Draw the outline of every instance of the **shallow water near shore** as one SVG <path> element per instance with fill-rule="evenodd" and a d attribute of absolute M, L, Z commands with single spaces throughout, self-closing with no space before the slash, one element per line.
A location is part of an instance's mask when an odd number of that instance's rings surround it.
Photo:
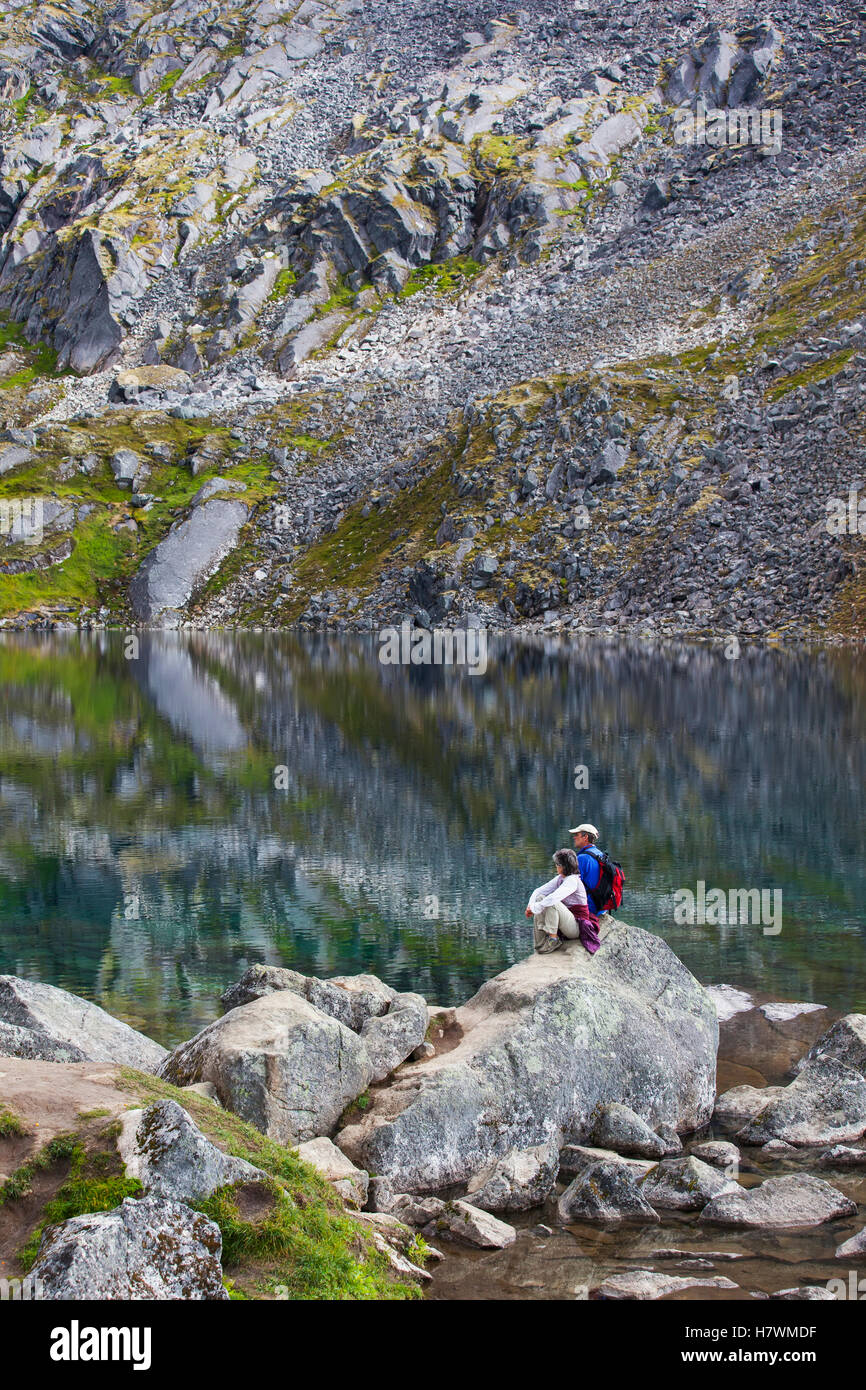
<path fill-rule="evenodd" d="M 730 1280 L 733 1289 L 693 1285 L 665 1295 L 667 1301 L 742 1301 L 788 1289 L 842 1280 L 845 1295 L 833 1286 L 839 1300 L 852 1298 L 852 1284 L 863 1277 L 862 1259 L 836 1259 L 835 1248 L 861 1230 L 866 1212 L 866 1168 L 819 1168 L 816 1150 L 801 1149 L 795 1154 L 771 1159 L 759 1149 L 742 1148 L 739 1180 L 747 1188 L 771 1177 L 809 1173 L 827 1180 L 859 1205 L 858 1215 L 808 1229 L 742 1231 L 700 1223 L 697 1213 L 662 1212 L 658 1224 L 626 1222 L 604 1226 L 583 1222 L 564 1228 L 557 1225 L 555 1197 L 542 1208 L 508 1220 L 519 1228 L 516 1243 L 506 1251 L 470 1251 L 448 1246 L 446 1259 L 434 1268 L 429 1296 L 435 1300 L 516 1299 L 586 1300 L 609 1277 L 641 1270 L 682 1278 Z M 833 1010 L 823 1010 L 784 1021 L 770 1021 L 761 1011 L 761 995 L 754 996 L 753 1004 L 720 1025 L 718 1091 L 740 1084 L 777 1085 L 792 1080 L 792 1060 L 799 1059 L 838 1016 Z M 733 1131 L 713 1124 L 697 1135 L 685 1137 L 685 1151 L 698 1139 L 735 1139 Z"/>
<path fill-rule="evenodd" d="M 488 977 L 528 952 L 524 906 L 532 887 L 549 876 L 551 850 L 568 842 L 567 826 L 591 818 L 627 874 L 623 918 L 662 935 L 700 979 L 845 1010 L 866 1009 L 866 659 L 845 650 L 748 650 L 732 662 L 719 647 L 492 641 L 486 671 L 381 665 L 375 641 L 314 635 L 142 634 L 136 657 L 120 632 L 39 636 L 4 634 L 0 643 L 0 970 L 52 983 L 92 999 L 169 1046 L 217 1016 L 219 993 L 253 961 L 275 962 L 320 975 L 366 971 L 444 1005 L 463 1001 Z M 673 893 L 711 887 L 782 890 L 781 931 L 761 925 L 676 925 Z M 588 790 L 574 789 L 577 766 L 587 768 Z"/>

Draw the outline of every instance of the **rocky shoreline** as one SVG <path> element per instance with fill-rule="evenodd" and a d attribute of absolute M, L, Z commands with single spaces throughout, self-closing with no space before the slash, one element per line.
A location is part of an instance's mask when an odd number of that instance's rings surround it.
<path fill-rule="evenodd" d="M 832 1023 L 796 1061 L 788 1084 L 734 1085 L 717 1096 L 718 1018 L 739 1007 L 735 991 L 703 989 L 660 938 L 618 921 L 609 925 L 596 958 L 574 945 L 554 955 L 524 959 L 489 981 L 462 1008 L 438 1008 L 367 975 L 321 980 L 274 966 L 254 966 L 223 995 L 224 1015 L 169 1052 L 100 1009 L 52 987 L 0 976 L 0 1128 L 0 1166 L 10 1166 L 3 1145 L 17 1146 L 17 1167 L 0 1178 L 0 1259 L 15 1253 L 4 1241 L 3 1219 L 20 1208 L 40 1152 L 25 1137 L 34 1118 L 48 1149 L 64 1132 L 56 1108 L 70 1107 L 82 1087 L 78 1122 L 109 1115 L 117 1199 L 44 1224 L 27 1266 L 47 1298 L 227 1298 L 235 1276 L 238 1210 L 253 1230 L 257 1205 L 273 1218 L 273 1203 L 298 1205 L 281 1164 L 317 1186 L 336 1222 L 348 1220 L 359 1243 L 350 1257 L 363 1270 L 373 1262 L 403 1294 L 430 1283 L 429 1262 L 460 1260 L 459 1252 L 523 1250 L 533 1214 L 540 1233 L 651 1229 L 674 1219 L 719 1236 L 839 1230 L 835 1256 L 851 1264 L 866 1256 L 862 1179 L 866 1164 L 866 1016 L 853 1014 Z M 714 1258 L 678 1252 L 682 1274 L 668 1272 L 678 1251 L 657 1251 L 644 1267 L 599 1278 L 589 1297 L 642 1299 L 675 1296 L 767 1297 L 716 1271 Z M 833 1299 L 825 1284 L 805 1284 L 770 1296 Z M 766 1005 L 765 1020 L 785 1019 L 805 1006 Z M 242 1127 L 247 1146 L 219 1132 L 217 1122 Z M 777 1160 L 795 1170 L 755 1179 Z M 248 1296 L 277 1297 L 266 1283 Z"/>

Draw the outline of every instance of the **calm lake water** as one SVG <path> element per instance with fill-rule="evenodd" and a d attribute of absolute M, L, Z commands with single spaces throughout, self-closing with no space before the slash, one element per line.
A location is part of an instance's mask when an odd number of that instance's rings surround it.
<path fill-rule="evenodd" d="M 457 1003 L 530 948 L 524 907 L 532 887 L 550 876 L 549 854 L 569 841 L 567 826 L 590 818 L 627 874 L 623 918 L 664 936 L 702 982 L 741 985 L 777 997 L 866 1011 L 866 658 L 857 652 L 745 651 L 733 662 L 720 649 L 619 644 L 492 644 L 487 672 L 382 666 L 373 641 L 313 636 L 167 634 L 142 637 L 138 657 L 129 657 L 122 634 L 0 637 L 0 968 L 88 996 L 169 1046 L 218 1015 L 217 995 L 253 961 L 278 963 L 321 975 L 367 971 L 443 1004 Z M 769 936 L 760 925 L 676 925 L 673 893 L 701 881 L 709 887 L 782 890 L 782 931 Z M 574 789 L 578 764 L 588 768 L 589 789 Z"/>

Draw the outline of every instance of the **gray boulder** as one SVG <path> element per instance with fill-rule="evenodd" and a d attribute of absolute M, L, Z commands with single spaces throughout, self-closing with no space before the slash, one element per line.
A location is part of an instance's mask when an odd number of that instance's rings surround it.
<path fill-rule="evenodd" d="M 406 993 L 395 996 L 386 1013 L 369 1018 L 363 1025 L 360 1035 L 362 1045 L 370 1061 L 372 1082 L 381 1082 L 423 1042 L 428 1024 L 427 1002 L 418 994 Z"/>
<path fill-rule="evenodd" d="M 800 1072 L 813 1062 L 829 1058 L 846 1065 L 866 1079 L 866 1014 L 850 1014 L 835 1022 L 829 1030 L 817 1040 L 797 1065 L 796 1071 Z"/>
<path fill-rule="evenodd" d="M 712 1199 L 704 1208 L 699 1218 L 700 1222 L 743 1228 L 789 1228 L 814 1226 L 842 1217 L 856 1214 L 856 1204 L 824 1180 L 808 1175 L 791 1175 L 766 1180 L 758 1187 L 723 1193 Z"/>
<path fill-rule="evenodd" d="M 266 1181 L 266 1174 L 244 1160 L 225 1154 L 200 1131 L 188 1113 L 176 1101 L 164 1100 L 145 1108 L 123 1113 L 117 1146 L 129 1177 L 139 1179 L 147 1194 L 192 1203 L 199 1202 L 221 1187 L 241 1182 Z"/>
<path fill-rule="evenodd" d="M 249 968 L 237 983 L 225 991 L 221 997 L 224 1008 L 228 1010 L 275 992 L 286 990 L 298 994 L 324 1013 L 358 1033 L 370 1019 L 386 1013 L 397 996 L 397 992 L 373 975 L 340 976 L 324 981 L 285 968 L 255 964 Z"/>
<path fill-rule="evenodd" d="M 858 1148 L 839 1144 L 833 1147 L 821 1155 L 819 1162 L 822 1167 L 846 1168 L 851 1167 L 866 1167 L 866 1148 Z"/>
<path fill-rule="evenodd" d="M 30 1277 L 41 1282 L 42 1298 L 56 1300 L 228 1300 L 222 1280 L 221 1260 L 222 1240 L 217 1224 L 179 1202 L 154 1197 L 137 1200 L 128 1197 L 115 1210 L 76 1217 L 46 1230 Z"/>
<path fill-rule="evenodd" d="M 148 554 L 129 585 L 129 596 L 135 616 L 144 621 L 175 622 L 194 594 L 234 548 L 249 514 L 246 506 L 239 501 L 216 498 L 197 506 L 186 520 L 175 524 L 164 539 Z"/>
<path fill-rule="evenodd" d="M 653 1168 L 640 1183 L 640 1192 L 655 1210 L 674 1210 L 689 1211 L 700 1210 L 713 1198 L 725 1192 L 733 1192 L 739 1189 L 737 1184 L 725 1178 L 713 1167 L 691 1155 L 664 1161 Z"/>
<path fill-rule="evenodd" d="M 146 1072 L 156 1072 L 168 1053 L 163 1047 L 110 1015 L 93 1003 L 54 987 L 7 975 L 0 977 L 0 1055 L 59 1062 L 101 1062 L 127 1065 Z"/>
<path fill-rule="evenodd" d="M 751 1120 L 737 1135 L 742 1142 L 754 1145 L 777 1139 L 796 1146 L 822 1145 L 855 1140 L 866 1132 L 866 1080 L 857 1072 L 828 1055 L 808 1063 L 796 1079 Z"/>
<path fill-rule="evenodd" d="M 739 1165 L 741 1153 L 735 1144 L 725 1141 L 706 1141 L 692 1146 L 691 1152 L 694 1157 L 717 1168 L 726 1168 L 732 1165 Z"/>
<path fill-rule="evenodd" d="M 476 1207 L 493 1212 L 526 1210 L 541 1205 L 553 1189 L 559 1169 L 559 1155 L 555 1144 L 535 1146 L 526 1150 L 514 1150 L 500 1159 L 495 1159 L 471 1179 L 467 1187 L 466 1195 Z"/>
<path fill-rule="evenodd" d="M 811 1286 L 800 1286 L 786 1289 L 770 1294 L 770 1299 L 784 1301 L 835 1301 L 835 1294 L 825 1286 L 813 1285 Z"/>
<path fill-rule="evenodd" d="M 563 1192 L 558 1203 L 558 1219 L 563 1225 L 578 1220 L 616 1223 L 625 1219 L 659 1220 L 657 1213 L 642 1194 L 637 1177 L 625 1164 L 616 1161 L 600 1160 L 579 1174 Z"/>
<path fill-rule="evenodd" d="M 664 1156 L 665 1144 L 646 1122 L 626 1105 L 615 1103 L 602 1108 L 592 1131 L 592 1141 L 596 1146 L 629 1156 L 660 1158 Z"/>
<path fill-rule="evenodd" d="M 387 1211 L 399 1220 L 417 1228 L 422 1228 L 430 1224 L 443 1213 L 447 1205 L 444 1200 L 433 1196 L 419 1197 L 408 1194 L 397 1194 L 391 1196 L 387 1206 Z M 383 1179 L 373 1179 L 377 1183 L 382 1183 Z"/>
<path fill-rule="evenodd" d="M 773 1101 L 784 1092 L 785 1088 L 778 1086 L 759 1088 L 748 1085 L 741 1085 L 724 1092 L 716 1101 L 713 1118 L 726 1126 L 742 1125 L 744 1121 L 753 1119 Z"/>
<path fill-rule="evenodd" d="M 334 1188 L 348 1205 L 363 1209 L 368 1199 L 369 1174 L 355 1167 L 337 1147 L 327 1137 L 320 1137 L 299 1145 L 298 1156 L 318 1171 Z"/>
<path fill-rule="evenodd" d="M 215 1086 L 221 1103 L 281 1144 L 296 1144 L 333 1132 L 344 1109 L 364 1091 L 371 1078 L 371 1065 L 358 1035 L 292 991 L 279 991 L 234 1009 L 173 1051 L 162 1067 L 159 1075 L 179 1086 L 207 1080 Z"/>
<path fill-rule="evenodd" d="M 454 1049 L 412 1066 L 389 1086 L 379 1089 L 363 1121 L 340 1132 L 335 1142 L 360 1166 L 388 1178 L 396 1192 L 428 1191 L 468 1181 L 492 1159 L 549 1142 L 579 1142 L 589 1135 L 597 1108 L 620 1100 L 652 1127 L 666 1120 L 685 1132 L 708 1121 L 714 1100 L 717 1018 L 711 999 L 661 938 L 618 922 L 609 932 L 599 952 L 590 958 L 578 942 L 554 954 L 530 957 L 489 981 L 456 1015 L 463 1036 Z"/>
<path fill-rule="evenodd" d="M 442 1209 L 430 1224 L 423 1228 L 425 1234 L 446 1238 L 484 1249 L 504 1249 L 513 1244 L 517 1234 L 513 1227 L 487 1212 L 479 1209 L 468 1202 L 459 1200 L 444 1204 Z"/>
<path fill-rule="evenodd" d="M 139 455 L 127 448 L 123 448 L 116 451 L 110 461 L 111 470 L 115 481 L 120 487 L 130 488 L 136 476 L 142 468 L 142 461 Z"/>
<path fill-rule="evenodd" d="M 643 1177 L 656 1165 L 653 1160 L 626 1158 L 612 1151 L 591 1146 L 575 1145 L 565 1145 L 559 1154 L 559 1178 L 577 1177 L 598 1161 L 618 1162 L 639 1179 Z"/>
<path fill-rule="evenodd" d="M 409 993 L 399 994 L 373 975 L 341 976 L 324 981 L 282 968 L 258 965 L 250 968 L 238 983 L 222 994 L 222 1002 L 228 1009 L 283 989 L 298 994 L 320 1011 L 358 1033 L 370 1062 L 370 1081 L 379 1082 L 409 1057 L 424 1040 L 429 1020 L 426 1002 L 420 995 Z"/>

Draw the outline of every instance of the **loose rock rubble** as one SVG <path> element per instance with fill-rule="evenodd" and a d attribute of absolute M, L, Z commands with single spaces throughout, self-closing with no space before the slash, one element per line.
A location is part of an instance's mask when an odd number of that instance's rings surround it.
<path fill-rule="evenodd" d="M 0 316 L 17 326 L 0 340 L 0 470 L 66 510 L 36 545 L 12 532 L 2 537 L 0 576 L 58 572 L 97 529 L 131 583 L 89 576 L 88 600 L 42 597 L 29 613 L 7 602 L 2 620 L 23 625 L 119 622 L 378 628 L 393 623 L 727 635 L 856 635 L 864 626 L 860 516 L 864 356 L 863 9 L 848 2 L 815 8 L 796 0 L 771 21 L 656 2 L 577 9 L 567 0 L 481 15 L 474 6 L 321 0 L 285 6 L 72 2 L 44 17 L 15 3 L 0 20 Z M 97 497 L 69 495 L 75 478 L 99 481 Z M 220 495 L 188 488 L 189 474 Z"/>

